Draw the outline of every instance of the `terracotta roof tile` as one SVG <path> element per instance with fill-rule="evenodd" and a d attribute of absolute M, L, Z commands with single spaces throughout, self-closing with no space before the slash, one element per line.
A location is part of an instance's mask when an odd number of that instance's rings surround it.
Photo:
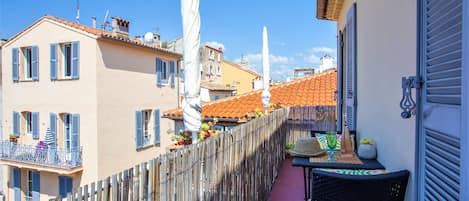
<path fill-rule="evenodd" d="M 278 103 L 287 106 L 335 106 L 334 93 L 336 86 L 336 71 L 333 70 L 300 79 L 277 85 L 270 88 L 271 98 L 271 103 Z M 206 118 L 223 118 L 240 119 L 244 118 L 247 113 L 255 111 L 258 108 L 262 108 L 261 95 L 262 89 L 220 100 L 207 103 L 202 105 L 202 116 Z M 182 115 L 182 109 L 179 108 L 164 112 L 164 116 L 170 118 L 180 118 Z"/>

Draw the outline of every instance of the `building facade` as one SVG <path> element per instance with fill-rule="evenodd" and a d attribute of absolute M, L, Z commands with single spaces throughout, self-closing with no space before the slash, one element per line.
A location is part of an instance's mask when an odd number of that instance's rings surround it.
<path fill-rule="evenodd" d="M 258 89 L 262 88 L 262 81 L 262 76 L 256 72 L 245 67 L 239 64 L 234 63 L 226 60 L 222 61 L 222 70 L 223 68 L 222 78 L 223 84 L 234 87 L 236 88 L 237 94 L 242 94 Z M 256 82 L 259 83 L 260 84 L 256 84 Z"/>
<path fill-rule="evenodd" d="M 2 48 L 2 59 L 6 65 L 2 66 L 3 91 L 4 103 L 2 132 L 4 133 L 1 144 L 1 163 L 5 165 L 3 169 L 4 176 L 3 184 L 7 200 L 47 200 L 57 195 L 63 196 L 73 188 L 108 176 L 120 170 L 151 158 L 166 151 L 166 146 L 171 141 L 165 131 L 175 126 L 170 120 L 160 119 L 160 112 L 177 106 L 177 65 L 182 55 L 147 44 L 142 41 L 128 37 L 129 22 L 118 18 L 113 18 L 113 32 L 108 32 L 50 16 L 45 16 L 9 39 Z"/>

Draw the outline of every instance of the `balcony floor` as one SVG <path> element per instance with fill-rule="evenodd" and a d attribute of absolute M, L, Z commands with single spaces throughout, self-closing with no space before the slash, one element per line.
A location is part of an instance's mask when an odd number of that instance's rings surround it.
<path fill-rule="evenodd" d="M 285 159 L 280 170 L 280 172 L 276 180 L 268 201 L 300 201 L 304 200 L 304 191 L 303 176 L 303 172 L 302 168 L 298 167 L 294 167 L 291 165 L 292 159 Z"/>

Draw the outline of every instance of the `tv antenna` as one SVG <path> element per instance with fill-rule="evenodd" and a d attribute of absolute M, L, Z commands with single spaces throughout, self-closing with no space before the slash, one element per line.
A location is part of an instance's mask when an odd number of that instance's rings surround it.
<path fill-rule="evenodd" d="M 76 15 L 76 22 L 79 23 L 80 23 L 80 5 L 79 0 L 77 0 Z"/>
<path fill-rule="evenodd" d="M 103 24 L 101 26 L 102 29 L 105 30 L 106 30 L 107 27 L 109 23 L 108 19 L 109 17 L 109 9 L 107 9 L 105 15 L 104 19 L 103 20 Z"/>

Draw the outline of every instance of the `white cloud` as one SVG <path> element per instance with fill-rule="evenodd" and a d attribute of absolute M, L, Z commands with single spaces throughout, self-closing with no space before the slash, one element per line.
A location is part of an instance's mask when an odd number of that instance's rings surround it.
<path fill-rule="evenodd" d="M 334 48 L 319 46 L 321 47 L 314 47 L 308 50 L 304 57 L 304 61 L 305 61 L 314 65 L 320 65 L 321 63 L 321 62 L 320 58 L 325 55 L 328 54 L 334 57 L 336 57 L 336 48 Z"/>
<path fill-rule="evenodd" d="M 223 52 L 224 51 L 227 49 L 225 49 L 225 45 L 223 43 L 216 41 L 209 41 L 211 42 L 206 42 L 205 45 L 208 45 L 214 48 L 218 48 L 216 49 L 221 48 Z"/>
<path fill-rule="evenodd" d="M 269 57 L 270 64 L 271 70 L 271 75 L 273 79 L 278 80 L 284 80 L 284 79 L 288 74 L 292 74 L 292 70 L 293 68 L 292 63 L 294 63 L 294 58 L 283 56 L 270 54 Z M 254 54 L 250 54 L 244 55 L 245 58 L 248 62 L 248 67 L 252 69 L 261 74 L 262 74 L 262 54 L 260 53 L 256 53 Z M 234 60 L 236 63 L 240 63 L 242 58 L 238 58 Z"/>

